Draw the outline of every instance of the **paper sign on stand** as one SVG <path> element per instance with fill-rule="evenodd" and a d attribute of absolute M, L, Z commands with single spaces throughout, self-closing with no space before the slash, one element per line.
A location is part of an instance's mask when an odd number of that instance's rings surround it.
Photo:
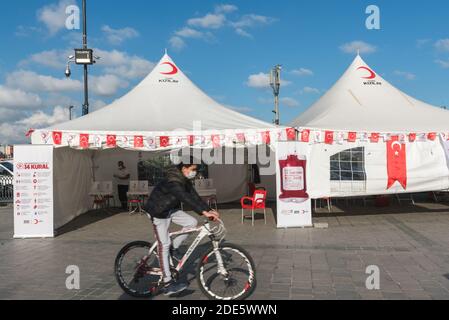
<path fill-rule="evenodd" d="M 53 146 L 30 145 L 14 146 L 14 238 L 39 238 L 54 237 L 53 186 Z"/>
<path fill-rule="evenodd" d="M 278 142 L 276 156 L 277 178 L 277 214 L 278 228 L 307 227 L 313 226 L 312 219 L 312 207 L 311 200 L 307 192 L 307 153 L 303 143 L 292 141 L 288 142 Z"/>

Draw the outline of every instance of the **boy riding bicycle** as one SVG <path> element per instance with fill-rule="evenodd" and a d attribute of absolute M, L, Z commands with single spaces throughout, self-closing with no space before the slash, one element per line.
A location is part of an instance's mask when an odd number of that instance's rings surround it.
<path fill-rule="evenodd" d="M 155 188 L 145 206 L 145 210 L 151 215 L 155 234 L 158 244 L 158 250 L 160 265 L 163 272 L 164 289 L 163 290 L 164 294 L 168 296 L 182 292 L 189 286 L 184 283 L 177 283 L 172 279 L 169 260 L 170 254 L 175 258 L 180 255 L 178 250 L 182 243 L 187 239 L 188 235 L 183 235 L 175 238 L 172 245 L 169 235 L 169 228 L 171 222 L 188 229 L 197 227 L 198 221 L 188 214 L 179 209 L 181 202 L 189 206 L 198 214 L 206 217 L 216 222 L 220 217 L 219 213 L 210 209 L 208 205 L 204 202 L 193 187 L 191 180 L 195 179 L 197 172 L 197 166 L 194 162 L 194 158 L 190 158 L 190 162 L 180 164 L 167 170 L 166 178 L 159 184 Z"/>

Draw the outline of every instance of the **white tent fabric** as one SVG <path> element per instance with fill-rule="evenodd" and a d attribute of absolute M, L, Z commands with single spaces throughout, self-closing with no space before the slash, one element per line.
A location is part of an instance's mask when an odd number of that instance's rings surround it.
<path fill-rule="evenodd" d="M 343 75 L 327 93 L 292 123 L 293 127 L 311 128 L 315 129 L 366 132 L 366 131 L 379 132 L 447 132 L 449 128 L 449 111 L 438 108 L 413 98 L 397 89 L 385 80 L 365 63 L 361 57 L 357 56 L 351 65 Z"/>
<path fill-rule="evenodd" d="M 239 113 L 225 107 L 213 100 L 192 83 L 166 53 L 153 71 L 139 84 L 127 94 L 110 105 L 81 118 L 44 129 L 32 132 L 31 139 L 33 144 L 55 145 L 55 227 L 59 228 L 79 215 L 88 211 L 93 199 L 89 198 L 90 184 L 94 177 L 96 181 L 111 181 L 118 160 L 124 160 L 131 172 L 131 179 L 138 180 L 137 163 L 142 159 L 162 152 L 189 146 L 185 141 L 181 144 L 172 143 L 166 146 L 160 145 L 157 137 L 168 136 L 176 141 L 191 135 L 199 135 L 209 141 L 192 147 L 206 149 L 228 146 L 234 147 L 239 134 L 244 134 L 243 144 L 253 146 L 266 143 L 264 134 L 269 133 L 268 139 L 274 141 L 282 134 L 286 134 L 284 129 Z M 245 194 L 247 175 L 247 165 L 212 165 L 210 169 L 211 178 L 215 180 L 219 201 L 226 202 L 237 200 Z M 106 144 L 109 135 L 117 135 L 117 145 L 112 147 Z M 211 138 L 211 133 L 220 135 L 221 144 L 217 146 Z M 142 136 L 145 144 L 137 146 L 134 143 L 137 135 Z M 81 145 L 81 139 L 83 135 L 88 137 L 87 145 Z M 148 145 L 151 139 L 155 145 Z"/>
<path fill-rule="evenodd" d="M 390 84 L 371 69 L 358 55 L 349 68 L 330 90 L 304 113 L 291 124 L 302 132 L 310 132 L 310 141 L 304 147 L 307 159 L 308 192 L 312 198 L 357 196 L 408 193 L 449 189 L 449 170 L 442 141 L 447 139 L 449 130 L 449 112 L 412 98 Z M 388 186 L 389 175 L 388 170 L 387 141 L 393 137 L 399 137 L 400 150 L 405 150 L 406 165 L 402 167 L 404 174 L 401 178 L 408 183 L 403 187 L 397 181 L 392 187 Z M 326 144 L 321 134 L 325 131 L 331 133 L 333 142 Z M 369 135 L 373 133 L 380 133 L 380 140 L 370 141 Z M 440 133 L 440 138 L 433 139 L 427 138 L 427 133 Z M 353 141 L 349 140 L 349 132 L 355 132 L 358 138 Z M 410 141 L 408 134 L 419 134 L 420 138 Z M 358 152 L 357 161 L 352 152 Z"/>

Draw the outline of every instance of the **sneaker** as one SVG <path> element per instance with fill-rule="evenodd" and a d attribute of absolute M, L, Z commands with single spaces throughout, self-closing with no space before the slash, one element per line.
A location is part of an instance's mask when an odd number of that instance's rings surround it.
<path fill-rule="evenodd" d="M 162 289 L 162 293 L 166 296 L 169 296 L 174 295 L 180 293 L 184 291 L 188 288 L 188 285 L 186 283 L 178 282 L 172 282 L 170 283 Z"/>

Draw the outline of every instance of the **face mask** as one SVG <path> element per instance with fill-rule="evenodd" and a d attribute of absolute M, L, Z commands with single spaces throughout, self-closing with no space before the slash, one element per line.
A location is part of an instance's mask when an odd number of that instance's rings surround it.
<path fill-rule="evenodd" d="M 195 171 L 191 171 L 186 177 L 187 179 L 192 180 L 196 178 L 197 174 L 197 172 Z"/>

